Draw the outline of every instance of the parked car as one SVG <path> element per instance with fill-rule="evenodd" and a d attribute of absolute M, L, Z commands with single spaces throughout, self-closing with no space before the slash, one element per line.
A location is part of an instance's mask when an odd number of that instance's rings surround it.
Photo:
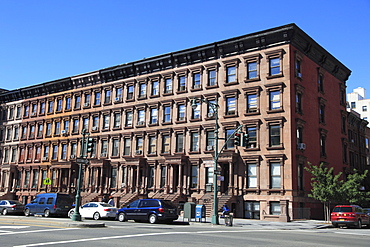
<path fill-rule="evenodd" d="M 17 201 L 11 200 L 1 200 L 0 203 L 0 212 L 2 215 L 13 214 L 23 214 L 24 210 L 24 204 L 21 203 Z"/>
<path fill-rule="evenodd" d="M 45 217 L 54 216 L 60 216 L 67 217 L 68 213 L 72 206 L 74 200 L 71 196 L 67 194 L 57 193 L 44 193 L 36 195 L 34 200 L 29 203 L 25 205 L 25 209 L 24 212 L 25 216 L 36 215 L 34 214 L 44 215 Z"/>
<path fill-rule="evenodd" d="M 358 228 L 362 228 L 363 225 L 368 225 L 366 226 L 370 227 L 370 217 L 364 209 L 359 206 L 355 205 L 339 205 L 335 206 L 331 214 L 331 220 L 332 224 L 334 227 L 343 226 L 354 226 Z"/>
<path fill-rule="evenodd" d="M 118 210 L 117 216 L 119 221 L 122 222 L 127 220 L 144 221 L 148 221 L 152 224 L 159 222 L 157 221 L 162 221 L 171 222 L 178 219 L 177 208 L 175 204 L 168 200 L 154 199 L 139 199 L 122 208 Z"/>
<path fill-rule="evenodd" d="M 95 220 L 97 220 L 101 218 L 108 218 L 115 219 L 116 217 L 117 212 L 117 208 L 113 207 L 109 204 L 104 202 L 89 202 L 80 207 L 79 212 L 81 216 L 81 217 L 88 218 L 92 218 Z M 72 208 L 67 215 L 71 218 L 74 213 L 75 209 L 76 208 Z"/>

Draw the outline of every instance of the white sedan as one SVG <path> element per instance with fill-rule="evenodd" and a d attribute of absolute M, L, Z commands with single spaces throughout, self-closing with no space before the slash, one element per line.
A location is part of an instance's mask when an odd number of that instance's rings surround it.
<path fill-rule="evenodd" d="M 101 218 L 109 218 L 114 219 L 116 216 L 117 208 L 113 207 L 109 204 L 104 202 L 89 202 L 80 207 L 79 212 L 82 218 L 92 218 L 95 220 L 97 220 Z M 74 208 L 69 211 L 68 215 L 71 219 L 74 213 L 75 209 Z"/>

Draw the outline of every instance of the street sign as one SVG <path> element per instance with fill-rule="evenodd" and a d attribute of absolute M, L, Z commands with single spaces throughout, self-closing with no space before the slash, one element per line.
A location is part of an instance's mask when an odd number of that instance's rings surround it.
<path fill-rule="evenodd" d="M 76 161 L 76 163 L 87 164 L 88 164 L 88 160 L 86 159 L 81 158 L 77 158 Z"/>
<path fill-rule="evenodd" d="M 219 175 L 221 175 L 221 171 L 214 171 L 214 174 Z"/>
<path fill-rule="evenodd" d="M 43 180 L 43 184 L 46 185 L 51 185 L 51 179 L 50 178 L 46 178 Z"/>

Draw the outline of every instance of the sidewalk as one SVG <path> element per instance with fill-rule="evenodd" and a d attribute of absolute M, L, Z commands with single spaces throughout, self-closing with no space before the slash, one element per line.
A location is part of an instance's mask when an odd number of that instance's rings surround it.
<path fill-rule="evenodd" d="M 322 220 L 299 220 L 288 222 L 261 221 L 261 220 L 248 219 L 234 218 L 232 227 L 240 227 L 254 229 L 277 229 L 281 230 L 306 229 L 317 229 L 328 228 L 332 227 L 331 223 L 328 223 Z M 197 219 L 191 219 L 191 221 L 188 221 L 188 219 L 184 219 L 181 217 L 179 217 L 178 221 L 182 221 L 187 222 L 190 224 L 205 225 L 210 226 L 216 226 L 229 227 L 225 226 L 225 222 L 223 218 L 219 219 L 219 225 L 212 225 L 212 218 L 203 218 L 201 222 Z"/>

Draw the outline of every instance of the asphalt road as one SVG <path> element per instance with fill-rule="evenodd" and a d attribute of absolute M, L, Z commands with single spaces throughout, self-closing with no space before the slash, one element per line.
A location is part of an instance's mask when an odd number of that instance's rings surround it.
<path fill-rule="evenodd" d="M 222 225 L 216 226 L 208 224 L 187 224 L 182 222 L 178 222 L 174 224 L 158 224 L 152 225 L 147 223 L 143 223 L 110 221 L 98 221 L 105 223 L 106 227 L 102 228 L 80 228 L 66 227 L 62 224 L 49 224 L 43 224 L 44 221 L 36 220 L 31 217 L 25 217 L 15 223 L 10 224 L 12 216 L 0 216 L 0 247 L 15 246 L 91 246 L 159 246 L 163 247 L 204 246 L 305 246 L 370 246 L 370 229 L 337 229 L 333 228 L 321 229 L 299 229 L 295 230 L 273 229 L 253 229 L 249 227 L 227 227 Z"/>

